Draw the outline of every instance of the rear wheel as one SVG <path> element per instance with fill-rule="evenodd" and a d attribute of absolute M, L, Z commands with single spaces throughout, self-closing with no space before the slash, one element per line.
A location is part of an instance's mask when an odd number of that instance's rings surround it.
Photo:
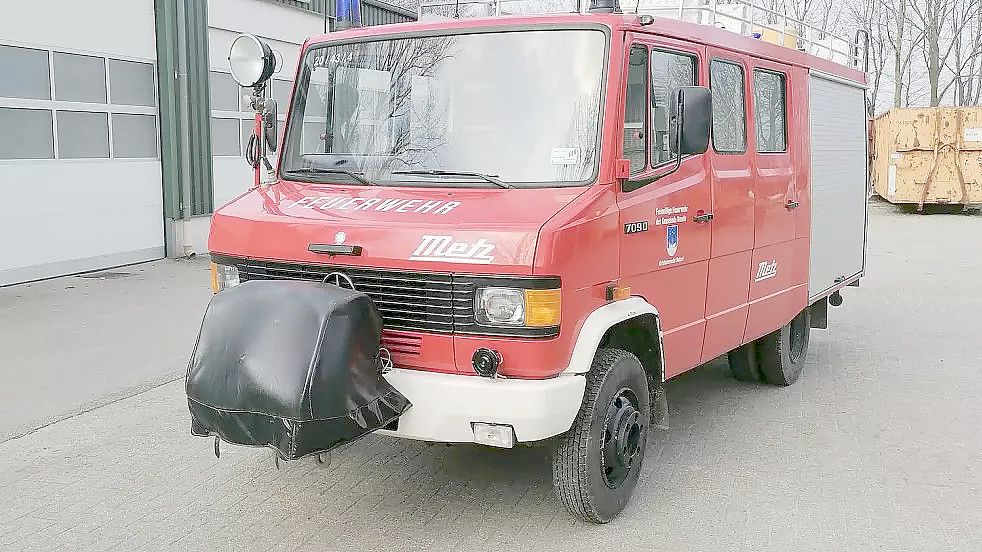
<path fill-rule="evenodd" d="M 793 384 L 799 377 L 804 366 L 810 335 L 810 309 L 806 308 L 788 324 L 776 331 L 757 340 L 757 358 L 762 379 L 768 384 L 786 386 Z"/>
<path fill-rule="evenodd" d="M 731 372 L 736 380 L 749 382 L 758 382 L 761 380 L 756 350 L 755 342 L 751 342 L 729 352 L 728 355 L 728 361 Z"/>
<path fill-rule="evenodd" d="M 650 420 L 650 401 L 647 375 L 636 356 L 621 349 L 601 349 L 597 353 L 587 379 L 584 401 L 571 429 L 560 438 L 553 459 L 553 478 L 556 491 L 563 504 L 572 515 L 582 520 L 595 523 L 608 523 L 626 506 L 637 483 L 644 455 Z"/>

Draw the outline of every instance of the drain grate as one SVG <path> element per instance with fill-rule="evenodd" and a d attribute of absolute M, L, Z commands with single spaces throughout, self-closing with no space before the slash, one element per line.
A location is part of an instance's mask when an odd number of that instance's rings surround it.
<path fill-rule="evenodd" d="M 103 272 L 97 272 L 78 275 L 79 278 L 92 279 L 119 279 L 133 276 L 133 273 L 125 272 L 120 272 L 107 271 Z"/>

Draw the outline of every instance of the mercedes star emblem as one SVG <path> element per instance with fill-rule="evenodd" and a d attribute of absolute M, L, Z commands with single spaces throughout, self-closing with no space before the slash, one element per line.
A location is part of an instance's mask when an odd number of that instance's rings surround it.
<path fill-rule="evenodd" d="M 356 287 L 350 277 L 343 273 L 339 272 L 332 272 L 324 276 L 323 283 L 335 285 L 335 286 L 352 290 L 356 290 Z"/>

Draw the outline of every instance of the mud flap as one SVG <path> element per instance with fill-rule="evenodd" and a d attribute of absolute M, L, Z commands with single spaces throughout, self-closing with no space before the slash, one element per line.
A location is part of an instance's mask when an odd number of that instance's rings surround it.
<path fill-rule="evenodd" d="M 808 307 L 811 311 L 810 315 L 810 327 L 814 329 L 828 329 L 828 307 L 829 303 L 827 298 L 822 298 Z"/>
<path fill-rule="evenodd" d="M 288 460 L 325 452 L 394 422 L 410 405 L 409 401 L 382 378 L 378 365 L 382 321 L 373 301 L 363 293 L 316 282 L 248 281 L 214 296 L 206 311 L 186 377 L 186 389 L 191 417 L 191 433 L 200 436 L 215 436 L 233 444 L 272 447 L 280 458 Z"/>
<path fill-rule="evenodd" d="M 655 382 L 651 390 L 650 400 L 651 406 L 651 428 L 669 431 L 669 412 L 666 393 L 666 384 L 663 382 Z"/>

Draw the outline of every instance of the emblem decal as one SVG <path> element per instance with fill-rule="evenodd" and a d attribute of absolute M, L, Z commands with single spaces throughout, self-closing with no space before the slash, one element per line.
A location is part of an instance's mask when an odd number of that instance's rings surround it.
<path fill-rule="evenodd" d="M 654 211 L 656 216 L 655 221 L 656 226 L 663 225 L 667 225 L 683 223 L 687 222 L 688 218 L 687 214 L 688 210 L 688 206 L 671 206 L 658 208 Z"/>
<path fill-rule="evenodd" d="M 410 256 L 409 260 L 444 262 L 452 262 L 474 264 L 489 264 L 493 262 L 494 258 L 492 254 L 496 246 L 483 238 L 475 242 L 457 241 L 451 236 L 431 235 L 423 235 L 420 243 Z"/>
<path fill-rule="evenodd" d="M 306 196 L 289 204 L 286 208 L 295 208 L 314 209 L 320 211 L 373 211 L 389 213 L 414 213 L 436 215 L 447 215 L 462 204 L 456 201 L 409 199 L 399 198 L 374 198 L 339 196 Z"/>
<path fill-rule="evenodd" d="M 669 225 L 666 229 L 666 246 L 667 252 L 670 257 L 674 257 L 676 254 L 678 249 L 679 241 L 678 225 Z"/>
<path fill-rule="evenodd" d="M 347 237 L 345 232 L 344 231 L 340 231 L 336 233 L 335 238 L 335 243 L 338 244 L 342 244 L 345 242 Z"/>
<path fill-rule="evenodd" d="M 350 277 L 343 273 L 339 272 L 331 272 L 324 277 L 323 283 L 331 284 L 344 289 L 356 290 L 355 286 Z"/>
<path fill-rule="evenodd" d="M 755 280 L 753 281 L 758 282 L 777 276 L 778 264 L 776 260 L 771 261 L 763 261 L 758 264 Z"/>

